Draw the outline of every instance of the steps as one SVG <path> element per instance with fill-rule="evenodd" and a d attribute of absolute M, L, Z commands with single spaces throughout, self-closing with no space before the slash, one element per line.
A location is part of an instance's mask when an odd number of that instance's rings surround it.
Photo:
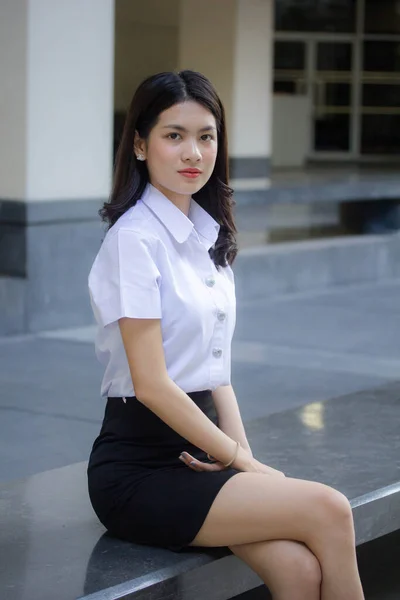
<path fill-rule="evenodd" d="M 25 332 L 25 298 L 26 280 L 22 278 L 4 276 L 0 276 L 0 336 L 15 335 Z"/>
<path fill-rule="evenodd" d="M 270 298 L 277 295 L 324 289 L 361 283 L 373 283 L 400 277 L 400 235 L 396 233 L 379 236 L 338 237 L 334 238 L 272 244 L 264 244 L 254 247 L 242 247 L 233 266 L 235 274 L 237 299 L 239 303 L 243 297 L 246 290 L 246 299 L 261 297 Z M 12 277 L 0 277 L 0 327 L 0 336 L 30 333 L 38 329 L 31 322 L 26 280 Z M 67 327 L 92 325 L 92 315 L 86 305 L 79 311 L 83 316 L 80 322 L 69 322 L 62 306 L 53 305 L 54 322 L 62 323 Z"/>
<path fill-rule="evenodd" d="M 268 297 L 305 291 L 320 290 L 336 286 L 350 285 L 360 283 L 371 283 L 400 277 L 400 234 L 376 236 L 338 237 L 327 239 L 284 243 L 241 249 L 233 266 L 235 276 L 238 302 L 243 298 L 246 290 L 246 298 Z"/>

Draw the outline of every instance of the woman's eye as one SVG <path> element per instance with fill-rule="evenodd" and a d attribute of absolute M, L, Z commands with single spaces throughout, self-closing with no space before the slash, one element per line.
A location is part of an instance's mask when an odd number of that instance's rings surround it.
<path fill-rule="evenodd" d="M 205 134 L 200 138 L 204 141 L 211 141 L 213 138 L 211 134 Z"/>
<path fill-rule="evenodd" d="M 176 140 L 181 136 L 177 133 L 175 132 L 170 134 L 169 133 L 168 137 L 173 140 Z"/>

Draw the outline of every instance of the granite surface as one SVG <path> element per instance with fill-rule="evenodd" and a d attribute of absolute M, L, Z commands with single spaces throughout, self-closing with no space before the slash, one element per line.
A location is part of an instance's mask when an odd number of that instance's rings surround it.
<path fill-rule="evenodd" d="M 7 223 L 21 226 L 67 222 L 78 222 L 98 220 L 97 216 L 97 212 L 102 206 L 106 198 L 85 198 L 69 200 L 32 200 L 28 201 L 20 200 L 11 200 L 5 199 L 0 199 L 0 223 Z"/>
<path fill-rule="evenodd" d="M 287 203 L 333 202 L 384 200 L 400 200 L 400 178 L 397 170 L 393 169 L 377 168 L 338 167 L 326 166 L 325 168 L 314 166 L 305 169 L 279 170 L 273 171 L 270 177 L 270 184 L 268 188 L 263 190 L 240 190 L 235 194 L 238 204 Z"/>
<path fill-rule="evenodd" d="M 35 600 L 85 598 L 96 600 L 116 598 L 170 598 L 200 600 L 215 583 L 220 585 L 216 598 L 225 599 L 259 585 L 259 579 L 225 550 L 205 551 L 192 550 L 180 554 L 123 543 L 106 536 L 90 507 L 86 489 L 85 462 L 32 476 L 25 480 L 0 487 L 1 541 L 0 585 L 2 600 Z M 351 499 L 355 517 L 357 542 L 365 541 L 400 528 L 400 437 L 397 432 L 400 401 L 400 382 L 395 382 L 377 389 L 323 402 L 317 402 L 247 423 L 251 446 L 259 459 L 282 470 L 289 476 L 321 481 L 339 489 Z"/>
<path fill-rule="evenodd" d="M 181 555 L 122 543 L 105 535 L 88 502 L 84 463 L 49 471 L 53 468 L 85 460 L 100 424 L 104 404 L 97 397 L 102 373 L 93 351 L 93 327 L 0 338 L 0 479 L 5 482 L 0 489 L 0 600 L 70 600 L 76 598 L 107 600 L 122 598 L 190 600 L 204 600 L 213 589 L 213 600 L 224 600 L 259 585 L 259 580 L 245 565 L 224 551 L 186 552 Z M 400 528 L 399 460 L 400 452 L 398 428 L 400 404 L 399 280 L 316 291 L 309 289 L 289 295 L 270 294 L 262 282 L 257 295 L 250 289 L 241 290 L 233 348 L 232 379 L 252 446 L 259 458 L 295 477 L 316 479 L 338 487 L 352 499 L 358 544 Z M 6 485 L 7 480 L 28 476 L 25 480 Z"/>
<path fill-rule="evenodd" d="M 12 335 L 56 328 L 63 322 L 66 327 L 85 326 L 90 322 L 90 308 L 85 290 L 87 274 L 105 231 L 97 213 L 102 204 L 102 199 L 92 199 L 28 202 L 0 199 L 0 295 L 15 298 L 16 309 L 0 315 L 0 335 Z M 257 224 L 256 244 L 265 244 L 267 233 L 273 222 L 271 212 L 256 210 L 261 207 L 267 209 L 274 205 L 298 204 L 315 205 L 352 201 L 377 200 L 381 216 L 371 217 L 371 222 L 377 219 L 376 227 L 368 230 L 376 233 L 399 229 L 400 225 L 400 209 L 397 205 L 400 187 L 400 178 L 394 170 L 320 169 L 298 170 L 272 173 L 270 186 L 263 189 L 239 189 L 236 194 L 237 210 L 238 240 L 248 244 L 249 235 L 245 228 Z M 260 265 L 268 275 L 264 278 L 270 292 L 303 288 L 314 281 L 314 287 L 399 276 L 398 255 L 394 256 L 383 241 L 380 247 L 350 248 L 334 248 L 300 255 L 303 262 L 274 254 Z M 266 159 L 242 161 L 242 176 L 257 175 L 256 182 L 265 171 L 268 163 Z M 394 209 L 383 208 L 383 200 L 395 202 Z M 238 180 L 251 182 L 254 178 Z M 17 278 L 20 284 L 13 284 Z M 256 260 L 255 267 L 260 268 Z"/>
<path fill-rule="evenodd" d="M 399 302 L 400 282 L 392 281 L 379 285 L 364 285 L 338 288 L 317 293 L 313 291 L 282 296 L 263 295 L 254 299 L 248 289 L 237 305 L 237 323 L 232 348 L 232 381 L 245 422 L 313 402 L 334 399 L 346 394 L 371 389 L 400 378 L 400 306 Z M 0 481 L 23 477 L 42 471 L 86 460 L 92 443 L 99 431 L 104 405 L 99 396 L 102 369 L 96 358 L 93 345 L 95 328 L 89 327 L 45 332 L 35 335 L 0 338 Z"/>
<path fill-rule="evenodd" d="M 352 165 L 336 167 L 330 165 L 323 167 L 314 166 L 301 169 L 291 169 L 273 170 L 270 174 L 268 156 L 260 159 L 231 159 L 232 164 L 238 172 L 231 177 L 258 178 L 264 179 L 269 176 L 269 185 L 264 189 L 251 190 L 251 184 L 239 185 L 236 194 L 238 204 L 274 202 L 307 203 L 313 202 L 379 199 L 400 199 L 400 177 L 397 169 L 380 167 L 359 168 Z M 97 214 L 105 199 L 97 198 L 49 201 L 38 200 L 26 202 L 22 200 L 12 200 L 0 198 L 0 224 L 4 223 L 21 225 L 50 223 L 68 221 L 91 221 Z"/>
<path fill-rule="evenodd" d="M 244 249 L 238 256 L 233 267 L 237 284 L 236 288 L 238 301 L 242 302 L 247 297 L 268 298 L 279 295 L 333 289 L 338 286 L 346 286 L 364 283 L 378 283 L 387 279 L 400 277 L 400 234 L 389 234 L 385 235 L 353 236 L 298 242 L 289 242 Z"/>
<path fill-rule="evenodd" d="M 37 331 L 59 327 L 59 322 L 64 322 L 66 326 L 80 326 L 90 323 L 91 311 L 87 291 L 87 279 L 90 268 L 104 235 L 104 226 L 100 221 L 97 211 L 100 205 L 98 201 L 89 200 L 80 202 L 76 201 L 28 202 L 25 207 L 23 203 L 11 201 L 0 201 L 0 274 L 3 278 L 0 282 L 0 297 L 6 295 L 15 299 L 18 310 L 9 309 L 7 303 L 5 312 L 0 318 L 0 334 L 12 335 Z M 15 281 L 20 282 L 17 287 Z"/>
<path fill-rule="evenodd" d="M 244 179 L 255 178 L 268 178 L 270 171 L 270 156 L 263 156 L 261 157 L 230 157 L 229 162 L 229 173 L 231 178 L 240 178 Z"/>

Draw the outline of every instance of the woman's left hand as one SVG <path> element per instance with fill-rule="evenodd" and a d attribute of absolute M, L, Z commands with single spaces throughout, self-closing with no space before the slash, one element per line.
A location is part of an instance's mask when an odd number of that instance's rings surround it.
<path fill-rule="evenodd" d="M 225 465 L 221 462 L 217 461 L 210 463 L 203 462 L 196 459 L 187 452 L 182 452 L 179 458 L 185 464 L 190 468 L 195 471 L 199 472 L 206 471 L 221 471 L 226 469 Z"/>
<path fill-rule="evenodd" d="M 209 456 L 210 460 L 214 460 L 212 463 L 208 463 L 197 460 L 193 456 L 186 452 L 182 452 L 179 458 L 185 464 L 192 469 L 198 472 L 205 471 L 218 471 L 225 470 L 227 467 L 221 462 L 216 460 Z M 252 456 L 251 449 L 245 450 Z"/>
<path fill-rule="evenodd" d="M 197 460 L 193 456 L 186 452 L 182 452 L 179 458 L 185 464 L 194 471 L 198 472 L 202 472 L 206 471 L 210 472 L 214 471 L 221 471 L 226 469 L 225 465 L 221 461 L 216 461 L 211 463 L 207 463 Z M 256 461 L 259 465 L 265 469 L 269 469 L 268 475 L 275 476 L 285 477 L 284 473 L 278 470 L 274 469 Z M 247 450 L 251 456 L 253 456 L 251 450 Z"/>

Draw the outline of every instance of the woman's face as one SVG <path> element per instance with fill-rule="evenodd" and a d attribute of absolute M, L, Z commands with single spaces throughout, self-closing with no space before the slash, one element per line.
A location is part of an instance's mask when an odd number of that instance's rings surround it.
<path fill-rule="evenodd" d="M 178 201 L 182 196 L 189 197 L 201 189 L 209 179 L 214 169 L 218 148 L 216 122 L 215 117 L 202 105 L 194 101 L 186 101 L 175 105 L 161 113 L 146 142 L 140 140 L 135 148 L 145 156 L 151 183 L 172 201 Z"/>

